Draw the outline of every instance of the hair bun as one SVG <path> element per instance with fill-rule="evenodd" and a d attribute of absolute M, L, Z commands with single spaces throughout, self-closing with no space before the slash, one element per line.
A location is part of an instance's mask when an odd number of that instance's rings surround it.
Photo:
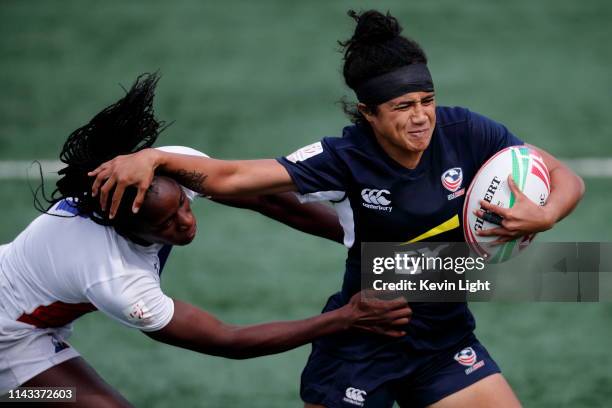
<path fill-rule="evenodd" d="M 370 45 L 382 43 L 393 39 L 401 35 L 402 28 L 395 17 L 391 16 L 388 12 L 385 14 L 375 10 L 369 10 L 364 12 L 358 13 L 353 10 L 349 10 L 348 15 L 356 20 L 357 24 L 353 36 L 349 41 L 353 46 L 362 45 Z"/>

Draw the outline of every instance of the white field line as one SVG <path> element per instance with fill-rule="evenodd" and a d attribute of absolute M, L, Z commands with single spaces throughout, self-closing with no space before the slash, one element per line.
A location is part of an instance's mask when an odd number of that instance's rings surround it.
<path fill-rule="evenodd" d="M 0 180 L 22 180 L 29 179 L 35 181 L 39 180 L 39 166 L 32 160 L 0 160 Z M 57 171 L 66 166 L 59 161 L 49 160 L 37 160 L 40 162 L 45 179 L 58 179 Z"/>
<path fill-rule="evenodd" d="M 561 159 L 582 177 L 591 178 L 612 178 L 612 157 L 607 158 L 585 158 Z M 31 180 L 37 181 L 39 177 L 38 166 L 33 164 L 33 160 L 0 160 L 0 180 L 24 180 L 28 178 Z M 43 170 L 44 178 L 52 180 L 58 178 L 57 171 L 65 166 L 60 161 L 46 160 L 39 160 Z"/>
<path fill-rule="evenodd" d="M 564 160 L 562 161 L 570 166 L 575 172 L 584 177 L 608 178 L 612 177 L 612 158 L 577 158 Z"/>

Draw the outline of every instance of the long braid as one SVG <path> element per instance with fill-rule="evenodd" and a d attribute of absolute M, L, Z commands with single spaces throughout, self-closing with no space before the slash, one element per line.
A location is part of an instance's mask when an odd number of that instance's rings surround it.
<path fill-rule="evenodd" d="M 129 154 L 152 146 L 161 132 L 166 128 L 165 122 L 156 120 L 154 112 L 153 102 L 159 77 L 157 73 L 140 75 L 124 97 L 95 115 L 88 123 L 72 132 L 65 143 L 60 154 L 60 160 L 67 165 L 57 173 L 62 176 L 58 181 L 50 199 L 44 198 L 44 189 L 38 188 L 35 194 L 35 205 L 41 212 L 47 212 L 57 202 L 67 198 L 71 199 L 79 214 L 87 216 L 97 223 L 104 225 L 114 225 L 101 210 L 97 197 L 91 197 L 91 187 L 94 180 L 86 174 L 101 164 L 119 155 Z M 41 206 L 37 196 L 42 189 L 43 199 L 49 204 L 45 208 Z"/>

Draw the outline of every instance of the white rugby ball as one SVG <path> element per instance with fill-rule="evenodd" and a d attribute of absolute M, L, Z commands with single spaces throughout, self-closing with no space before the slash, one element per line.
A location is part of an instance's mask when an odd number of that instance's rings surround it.
<path fill-rule="evenodd" d="M 474 210 L 481 209 L 480 200 L 485 200 L 500 207 L 509 208 L 513 207 L 516 198 L 508 186 L 508 178 L 510 174 L 518 187 L 530 200 L 543 207 L 550 193 L 550 176 L 542 158 L 535 150 L 525 146 L 514 146 L 503 149 L 490 158 L 479 170 L 475 176 L 467 192 L 463 210 L 463 225 L 465 240 L 474 252 L 480 256 L 485 257 L 489 263 L 498 263 L 506 261 L 517 254 L 528 246 L 536 234 L 525 236 L 501 245 L 493 246 L 489 244 L 499 238 L 475 235 L 477 230 L 493 228 L 498 226 L 474 215 Z"/>

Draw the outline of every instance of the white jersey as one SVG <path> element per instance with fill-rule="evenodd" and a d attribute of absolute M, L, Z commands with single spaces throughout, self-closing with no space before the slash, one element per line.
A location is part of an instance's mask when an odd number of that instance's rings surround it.
<path fill-rule="evenodd" d="M 3 336 L 14 339 L 26 336 L 33 329 L 57 328 L 62 327 L 69 330 L 71 322 L 88 311 L 99 310 L 125 325 L 145 331 L 156 331 L 168 324 L 172 318 L 174 310 L 173 301 L 162 292 L 160 285 L 160 272 L 171 247 L 158 244 L 142 246 L 128 240 L 117 233 L 114 228 L 98 225 L 88 218 L 77 215 L 69 200 L 63 200 L 55 205 L 50 212 L 64 217 L 43 214 L 37 218 L 11 243 L 0 247 L 0 343 Z M 175 146 L 159 149 L 177 153 L 206 156 L 193 149 Z M 193 191 L 184 189 L 188 198 L 192 200 L 197 195 Z"/>

